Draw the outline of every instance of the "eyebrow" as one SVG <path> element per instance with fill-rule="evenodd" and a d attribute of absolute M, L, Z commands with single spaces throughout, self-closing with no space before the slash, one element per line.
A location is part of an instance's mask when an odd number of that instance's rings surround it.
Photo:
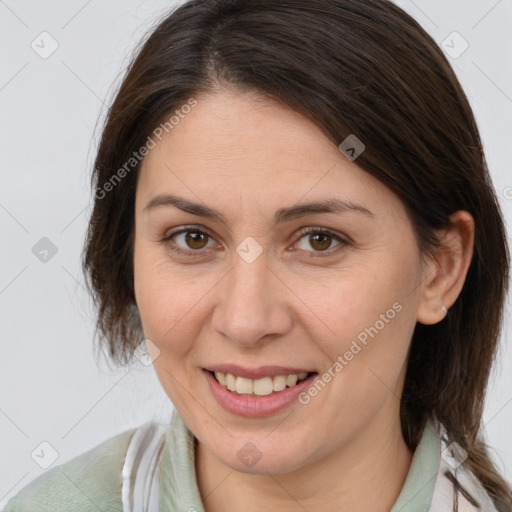
<path fill-rule="evenodd" d="M 274 223 L 277 224 L 303 217 L 310 214 L 319 213 L 339 213 L 354 212 L 373 217 L 374 213 L 362 206 L 352 202 L 334 198 L 325 200 L 297 204 L 290 207 L 281 208 L 275 212 L 274 219 Z M 157 208 L 167 206 L 173 206 L 187 213 L 206 218 L 217 220 L 227 225 L 226 219 L 223 214 L 214 209 L 203 204 L 196 203 L 174 195 L 164 194 L 156 196 L 150 200 L 148 204 L 144 207 L 143 212 L 146 213 Z"/>

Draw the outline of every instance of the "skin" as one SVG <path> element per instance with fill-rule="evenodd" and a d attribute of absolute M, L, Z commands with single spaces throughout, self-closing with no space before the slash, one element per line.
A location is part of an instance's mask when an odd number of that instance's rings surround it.
<path fill-rule="evenodd" d="M 198 440 L 195 457 L 198 486 L 207 512 L 280 510 L 285 511 L 389 511 L 399 495 L 413 458 L 403 439 L 398 417 L 409 343 L 417 321 L 430 325 L 441 321 L 461 291 L 471 258 L 474 236 L 474 221 L 466 211 L 453 214 L 451 227 L 439 234 L 448 249 L 422 261 L 408 216 L 400 200 L 388 188 L 346 158 L 313 122 L 282 105 L 252 93 L 224 90 L 196 95 L 197 105 L 144 159 L 137 186 L 136 197 L 134 260 L 135 294 L 146 337 L 161 350 L 153 365 L 166 394 Z M 326 386 L 304 406 L 297 401 L 279 413 L 253 420 L 226 412 L 212 397 L 201 368 L 228 362 L 251 368 L 266 365 L 306 367 L 324 374 L 349 348 L 360 332 L 373 325 L 397 302 L 402 308 Z M 280 207 L 335 197 L 360 205 L 372 212 L 315 213 L 276 225 L 272 216 Z M 196 216 L 169 205 L 143 211 L 153 196 L 169 193 L 215 208 L 225 216 L 226 222 Z M 249 236 L 262 247 L 262 253 L 250 264 L 237 254 L 236 248 Z M 165 235 L 191 224 L 189 235 L 199 229 L 210 236 L 188 245 L 183 234 L 163 243 Z M 260 461 L 248 468 L 236 454 L 249 441 L 262 453 Z M 326 240 L 298 231 L 305 227 L 330 229 L 334 236 Z M 197 252 L 193 255 L 178 255 L 172 247 Z M 340 244 L 335 235 L 349 242 Z"/>

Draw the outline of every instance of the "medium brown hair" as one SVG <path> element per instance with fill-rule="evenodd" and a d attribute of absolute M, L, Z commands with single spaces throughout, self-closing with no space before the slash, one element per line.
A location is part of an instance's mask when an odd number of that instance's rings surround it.
<path fill-rule="evenodd" d="M 462 292 L 444 320 L 432 326 L 417 324 L 412 340 L 401 406 L 402 431 L 407 445 L 414 451 L 428 419 L 435 419 L 445 427 L 450 439 L 460 444 L 469 454 L 465 464 L 476 474 L 500 511 L 512 510 L 512 493 L 493 465 L 481 436 L 483 403 L 490 370 L 496 354 L 508 281 L 509 257 L 501 212 L 490 180 L 480 137 L 470 105 L 443 52 L 415 20 L 387 0 L 190 0 L 175 10 L 153 29 L 129 67 L 106 118 L 92 177 L 96 197 L 83 252 L 83 268 L 98 309 L 96 333 L 114 361 L 126 363 L 144 336 L 135 304 L 133 271 L 134 211 L 138 164 L 107 190 L 105 184 L 121 169 L 163 119 L 197 93 L 231 87 L 244 91 L 257 91 L 279 101 L 314 121 L 337 146 L 351 133 L 363 141 L 367 149 L 357 158 L 357 164 L 392 190 L 406 206 L 423 255 L 439 246 L 434 231 L 448 226 L 450 213 L 464 209 L 473 215 L 476 227 L 474 253 Z"/>

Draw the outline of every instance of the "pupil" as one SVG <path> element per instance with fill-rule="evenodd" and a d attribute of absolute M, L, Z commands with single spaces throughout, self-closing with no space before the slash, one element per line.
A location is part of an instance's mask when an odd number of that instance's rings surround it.
<path fill-rule="evenodd" d="M 200 242 L 204 242 L 205 236 L 206 235 L 199 233 L 195 232 L 188 232 L 186 236 L 186 242 L 190 247 L 196 249 L 201 248 L 205 245 Z"/>
<path fill-rule="evenodd" d="M 322 247 L 317 247 L 318 249 L 323 250 L 327 249 L 329 247 L 330 243 L 329 241 L 330 237 L 328 234 L 324 234 L 320 233 L 320 234 L 313 235 L 313 239 L 318 239 L 320 236 L 320 239 L 323 239 L 323 244 L 321 240 L 320 242 L 320 246 Z"/>

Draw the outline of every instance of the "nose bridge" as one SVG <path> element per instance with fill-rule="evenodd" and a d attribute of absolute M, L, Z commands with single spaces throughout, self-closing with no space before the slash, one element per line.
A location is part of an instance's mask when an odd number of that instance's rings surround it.
<path fill-rule="evenodd" d="M 233 263 L 233 267 L 226 279 L 214 316 L 214 328 L 238 344 L 253 344 L 262 338 L 271 334 L 283 333 L 290 326 L 290 319 L 282 300 L 282 295 L 277 284 L 277 280 L 270 268 L 266 254 L 261 253 L 254 259 L 244 257 L 243 252 L 242 255 L 236 254 Z M 239 247 L 244 247 L 241 243 Z"/>
<path fill-rule="evenodd" d="M 252 303 L 252 306 L 262 308 L 269 303 L 265 298 L 265 291 L 269 291 L 269 278 L 272 274 L 268 268 L 269 262 L 266 254 L 262 254 L 252 260 L 248 260 L 241 256 L 237 256 L 234 260 L 234 267 L 231 276 L 231 284 L 236 300 L 240 301 L 245 298 L 247 303 Z"/>

